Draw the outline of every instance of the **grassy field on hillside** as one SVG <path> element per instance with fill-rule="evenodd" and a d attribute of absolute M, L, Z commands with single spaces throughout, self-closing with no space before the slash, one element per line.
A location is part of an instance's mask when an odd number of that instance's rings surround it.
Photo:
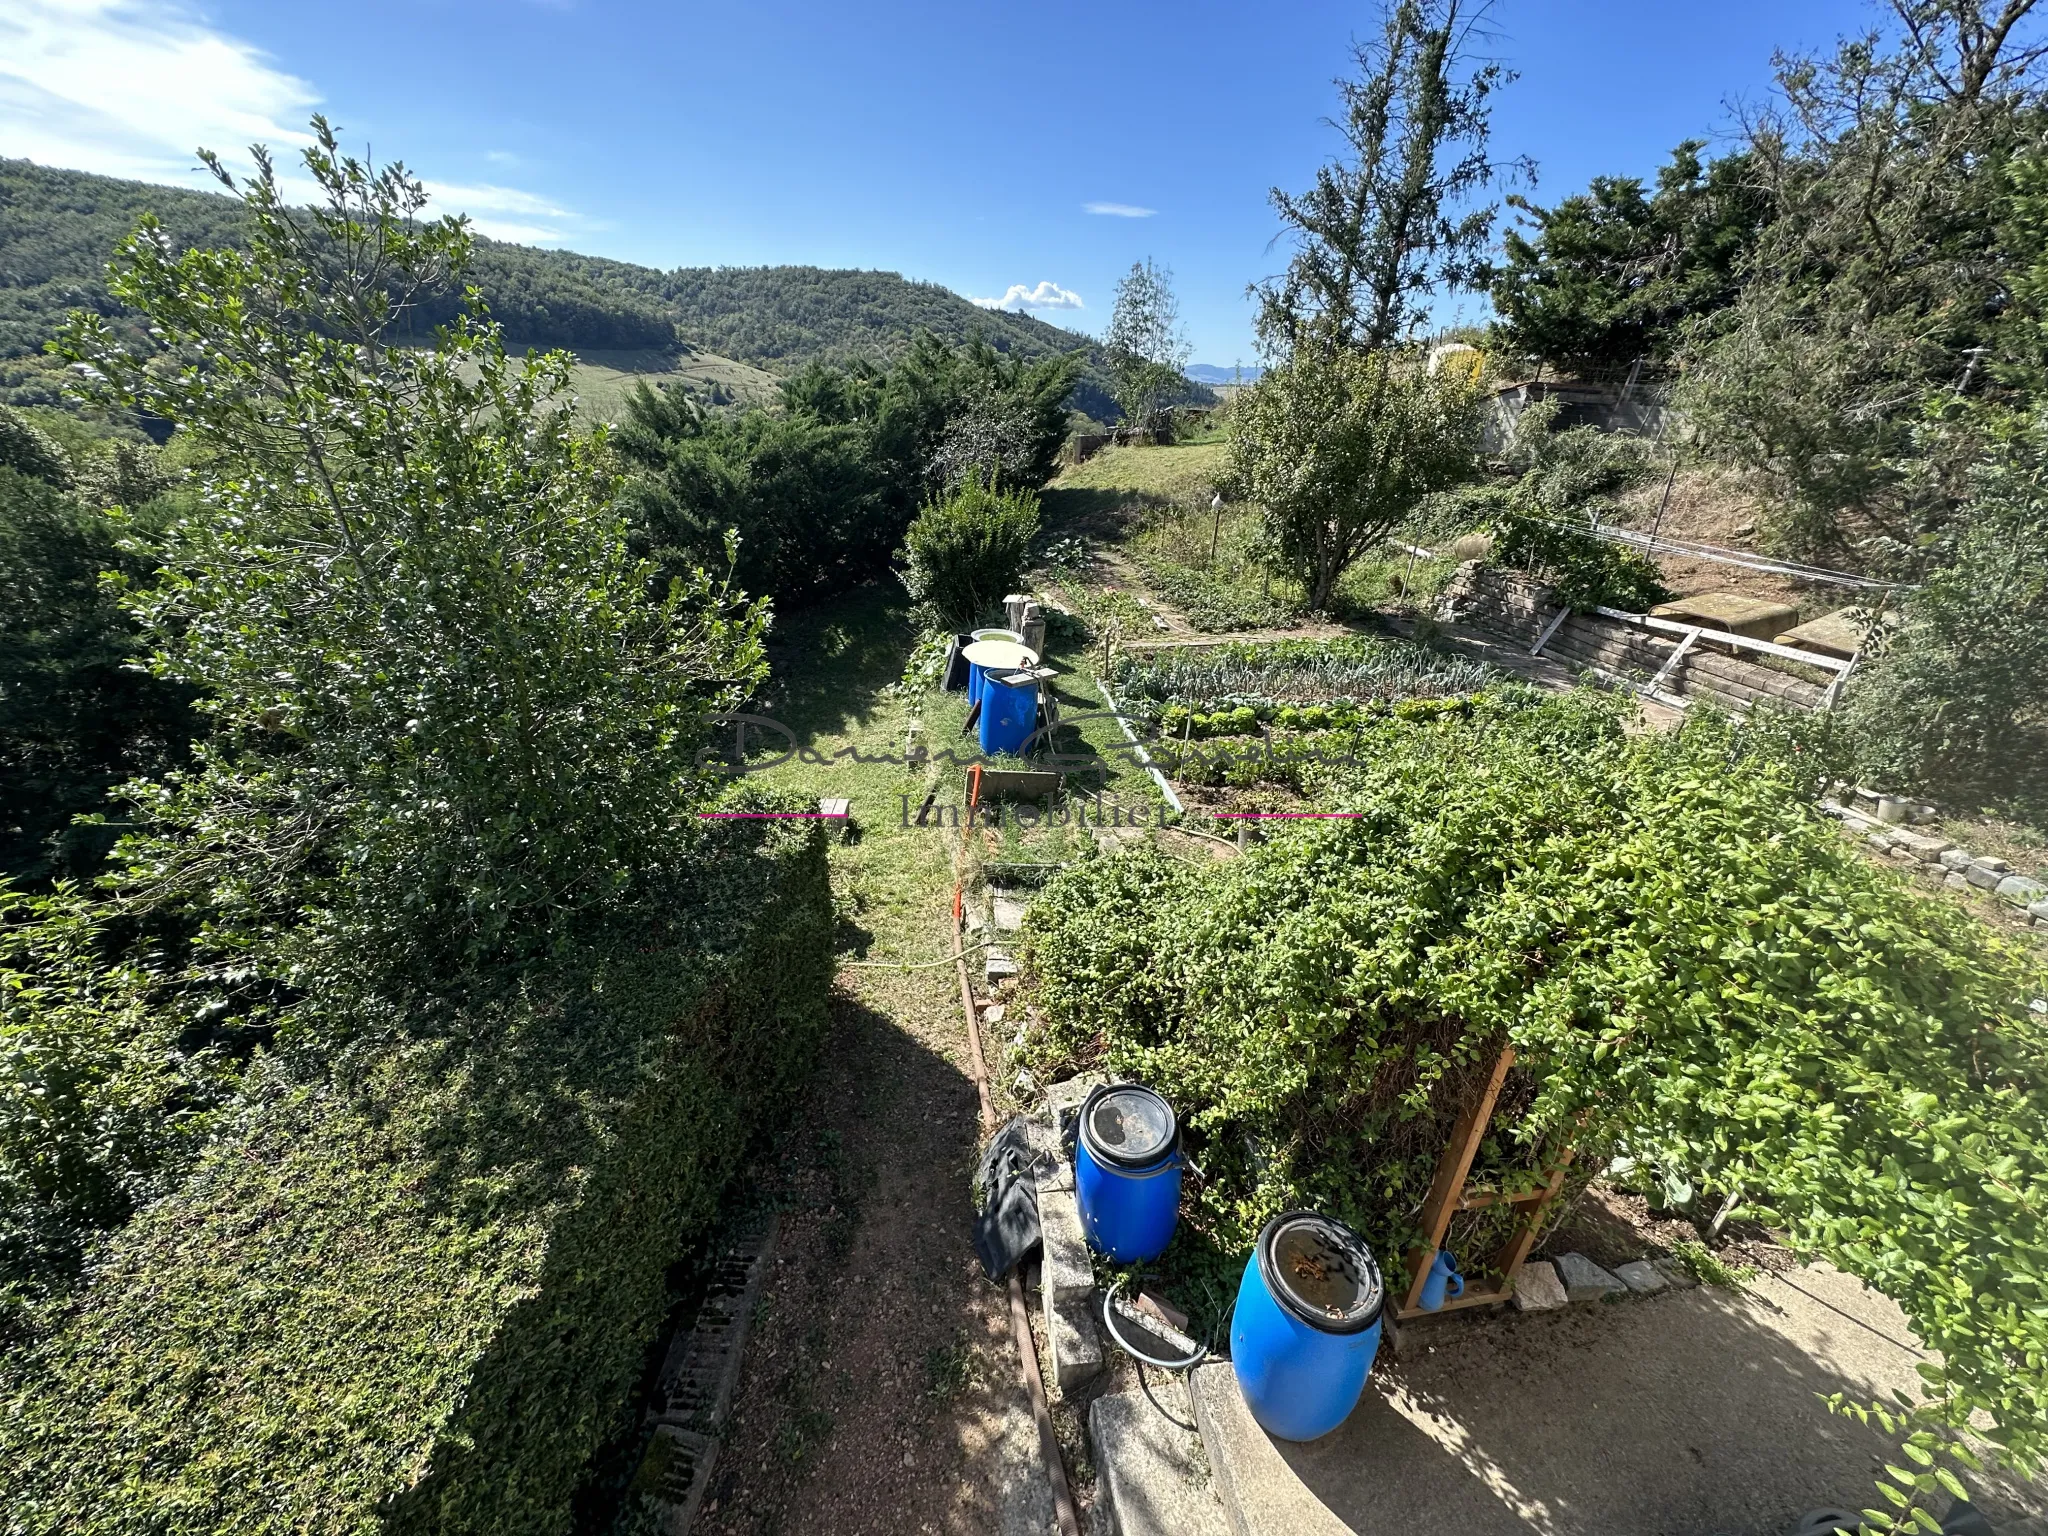
<path fill-rule="evenodd" d="M 684 353 L 578 350 L 572 376 L 579 420 L 616 422 L 623 416 L 624 402 L 635 385 L 644 381 L 651 387 L 690 388 L 707 399 L 718 389 L 735 404 L 766 405 L 779 398 L 780 378 L 750 364 L 704 352 Z"/>

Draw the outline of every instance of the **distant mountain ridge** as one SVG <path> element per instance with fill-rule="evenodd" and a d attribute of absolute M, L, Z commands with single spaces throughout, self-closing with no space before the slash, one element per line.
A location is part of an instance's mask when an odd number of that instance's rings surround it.
<path fill-rule="evenodd" d="M 979 334 L 1004 351 L 1030 360 L 1079 349 L 1087 361 L 1072 404 L 1102 421 L 1116 417 L 1100 345 L 1028 315 L 985 309 L 943 287 L 887 272 L 781 267 L 656 269 L 567 251 L 545 250 L 478 238 L 468 280 L 478 287 L 514 345 L 618 352 L 700 350 L 786 372 L 813 359 L 887 361 L 924 328 L 957 345 Z M 144 210 L 153 211 L 179 246 L 237 244 L 247 223 L 239 203 L 227 196 L 38 166 L 26 160 L 0 159 L 0 401 L 54 404 L 57 384 L 40 350 L 71 308 L 91 308 L 118 320 L 126 314 L 105 288 L 104 263 Z M 443 324 L 459 311 L 459 294 L 424 307 L 421 325 Z"/>
<path fill-rule="evenodd" d="M 1247 384 L 1256 382 L 1264 371 L 1262 367 L 1251 365 L 1240 365 L 1228 368 L 1205 364 L 1192 364 L 1183 369 L 1184 375 L 1192 381 L 1205 385 L 1227 385 L 1239 382 Z"/>

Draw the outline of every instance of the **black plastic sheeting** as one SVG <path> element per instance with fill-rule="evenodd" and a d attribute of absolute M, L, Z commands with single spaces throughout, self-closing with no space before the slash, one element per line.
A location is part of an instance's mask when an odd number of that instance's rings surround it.
<path fill-rule="evenodd" d="M 1015 1116 L 996 1131 L 985 1148 L 973 1183 L 980 1209 L 973 1222 L 972 1244 L 990 1280 L 999 1282 L 1040 1247 L 1041 1239 L 1036 1183 L 1037 1174 L 1050 1162 L 1030 1147 L 1025 1117 Z"/>

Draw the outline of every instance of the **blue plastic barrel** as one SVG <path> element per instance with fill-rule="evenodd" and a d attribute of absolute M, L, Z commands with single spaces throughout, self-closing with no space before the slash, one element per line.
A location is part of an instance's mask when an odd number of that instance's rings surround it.
<path fill-rule="evenodd" d="M 1232 1365 L 1244 1400 L 1259 1424 L 1273 1437 L 1294 1441 L 1315 1440 L 1340 1426 L 1359 1401 L 1379 1343 L 1384 1292 L 1378 1268 L 1362 1238 L 1345 1224 L 1313 1212 L 1298 1210 L 1281 1214 L 1265 1225 L 1243 1273 L 1232 1323 Z"/>
<path fill-rule="evenodd" d="M 1174 1232 L 1180 1195 L 1182 1162 L 1176 1116 L 1162 1097 L 1137 1083 L 1097 1087 L 1082 1106 L 1075 1158 L 1076 1192 L 1084 1233 L 1090 1245 L 1118 1263 L 1150 1262 L 1164 1251 Z"/>
<path fill-rule="evenodd" d="M 1037 728 L 1038 702 L 1038 681 L 1032 674 L 996 671 L 984 673 L 981 696 L 982 711 L 979 724 L 979 741 L 983 753 L 1021 755 Z"/>

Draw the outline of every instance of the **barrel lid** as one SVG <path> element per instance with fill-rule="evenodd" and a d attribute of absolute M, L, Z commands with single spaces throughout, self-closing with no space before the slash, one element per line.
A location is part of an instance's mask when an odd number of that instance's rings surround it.
<path fill-rule="evenodd" d="M 965 638 L 968 644 L 985 640 L 1000 640 L 1021 645 L 1024 639 L 1020 632 L 1006 627 L 989 627 L 972 630 Z"/>
<path fill-rule="evenodd" d="M 1012 670 L 1035 667 L 1040 659 L 1037 653 L 1014 641 L 998 639 L 976 640 L 964 649 L 963 654 L 970 663 L 986 670 Z"/>
<path fill-rule="evenodd" d="M 1079 1133 L 1091 1155 L 1099 1162 L 1127 1168 L 1144 1168 L 1155 1164 L 1173 1148 L 1178 1132 L 1176 1117 L 1164 1098 L 1137 1083 L 1097 1087 L 1083 1105 Z"/>
<path fill-rule="evenodd" d="M 1364 1332 L 1380 1318 L 1384 1294 L 1379 1270 L 1364 1240 L 1344 1223 L 1312 1211 L 1296 1210 L 1274 1217 L 1261 1231 L 1255 1252 L 1266 1288 L 1282 1306 L 1313 1328 L 1333 1335 Z"/>

